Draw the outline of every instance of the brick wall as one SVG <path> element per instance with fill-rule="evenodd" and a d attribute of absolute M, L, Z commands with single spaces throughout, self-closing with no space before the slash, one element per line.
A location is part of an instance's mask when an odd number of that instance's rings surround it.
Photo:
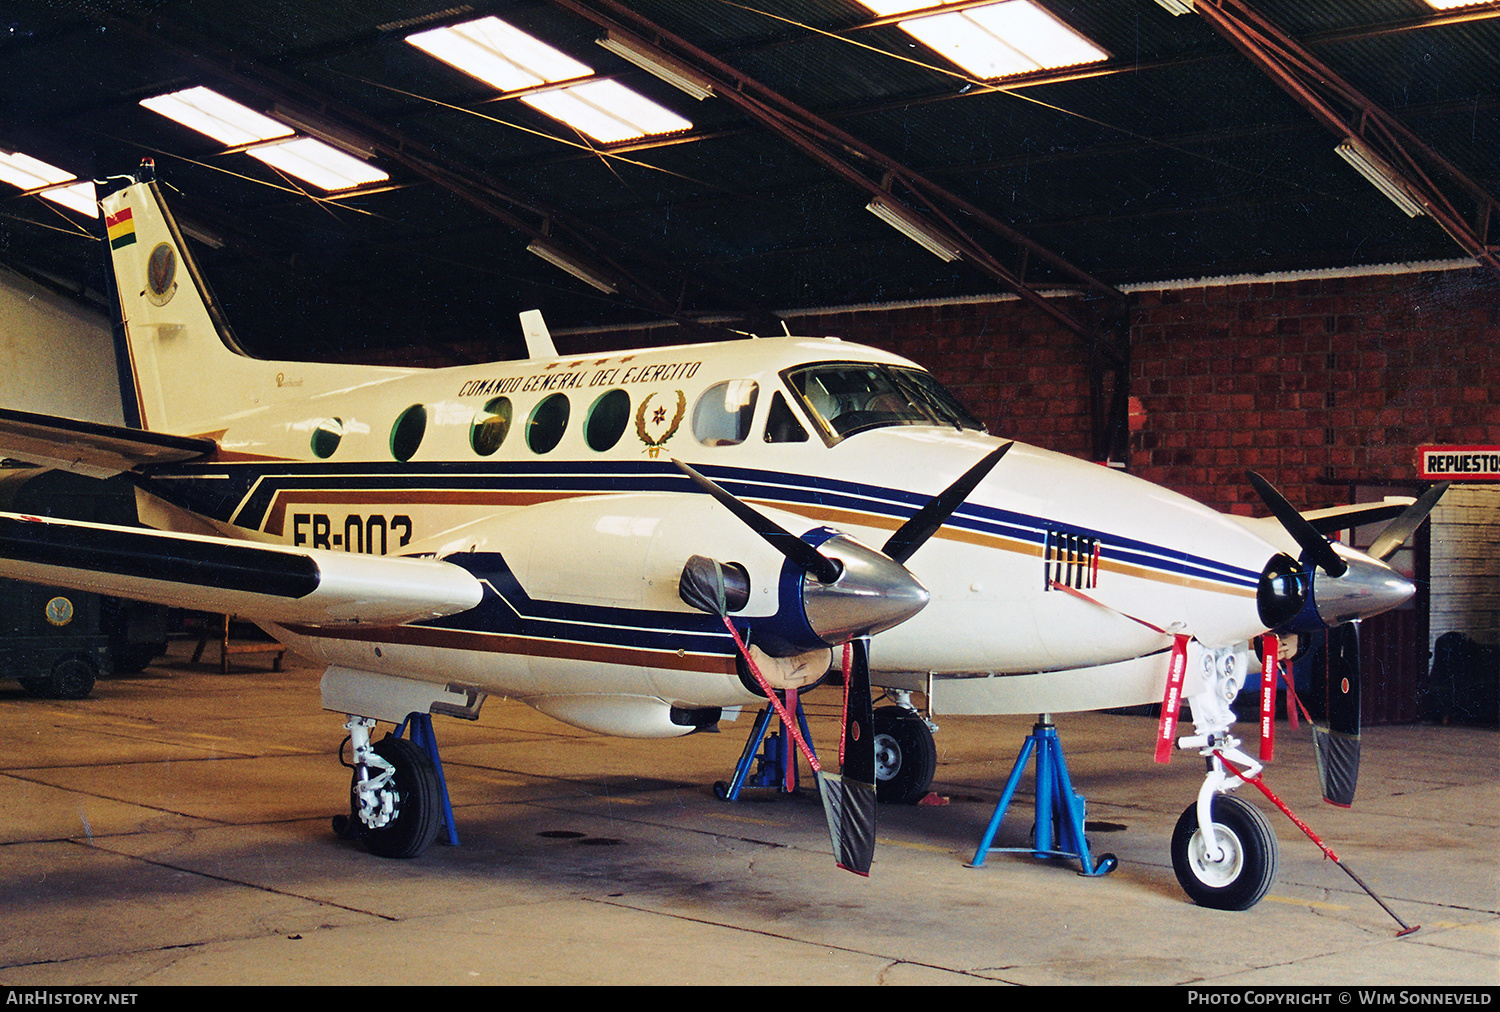
<path fill-rule="evenodd" d="M 1421 274 L 1295 280 L 1135 293 L 1131 390 L 1144 410 L 1144 423 L 1132 437 L 1131 472 L 1222 510 L 1264 513 L 1243 475 L 1247 468 L 1260 471 L 1302 509 L 1343 502 L 1328 482 L 1413 480 L 1416 446 L 1426 443 L 1500 443 L 1500 286 L 1484 271 L 1447 271 Z M 1015 301 L 799 318 L 793 330 L 833 334 L 892 349 L 930 367 L 997 433 L 1081 457 L 1091 453 L 1086 359 L 1080 344 L 1041 314 Z"/>

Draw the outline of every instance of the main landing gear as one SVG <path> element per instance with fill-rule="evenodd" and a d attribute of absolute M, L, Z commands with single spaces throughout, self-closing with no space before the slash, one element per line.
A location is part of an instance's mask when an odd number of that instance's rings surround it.
<path fill-rule="evenodd" d="M 370 852 L 382 857 L 409 858 L 420 856 L 435 840 L 446 825 L 448 843 L 457 845 L 452 812 L 432 730 L 430 716 L 414 712 L 397 731 L 372 745 L 369 734 L 376 721 L 352 716 L 345 725 L 353 752 L 349 815 L 334 818 L 334 830 L 341 838 L 361 840 Z M 410 725 L 411 738 L 400 738 L 401 729 Z"/>
<path fill-rule="evenodd" d="M 932 729 L 925 719 L 902 698 L 906 693 L 898 695 L 898 705 L 883 706 L 874 710 L 873 729 L 875 740 L 875 771 L 877 800 L 883 803 L 913 804 L 927 794 L 936 772 L 936 751 Z"/>
<path fill-rule="evenodd" d="M 1246 910 L 1262 900 L 1276 878 L 1279 845 L 1269 823 L 1256 807 L 1227 793 L 1245 781 L 1226 769 L 1225 758 L 1243 770 L 1243 778 L 1254 778 L 1263 767 L 1240 749 L 1240 741 L 1228 732 L 1236 718 L 1230 706 L 1244 682 L 1244 656 L 1231 647 L 1202 652 L 1203 689 L 1189 700 L 1197 734 L 1179 739 L 1178 748 L 1199 750 L 1209 766 L 1196 802 L 1183 812 L 1172 835 L 1171 854 L 1175 877 L 1196 904 L 1222 910 Z"/>
<path fill-rule="evenodd" d="M 932 726 L 909 703 L 909 693 L 890 691 L 886 694 L 896 702 L 873 710 L 876 798 L 886 804 L 914 804 L 928 793 L 936 771 L 936 752 Z M 743 788 L 776 788 L 789 792 L 796 788 L 796 761 L 790 738 L 784 729 L 773 730 L 774 713 L 768 705 L 759 712 L 731 781 L 715 782 L 714 791 L 719 800 L 737 801 Z M 794 711 L 806 740 L 809 735 L 799 700 Z"/>

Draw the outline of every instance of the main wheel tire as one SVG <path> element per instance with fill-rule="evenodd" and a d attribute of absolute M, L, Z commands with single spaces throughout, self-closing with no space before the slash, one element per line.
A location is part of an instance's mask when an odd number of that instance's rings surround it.
<path fill-rule="evenodd" d="M 31 695 L 44 698 L 76 700 L 87 698 L 91 693 L 97 679 L 98 669 L 89 659 L 79 656 L 68 656 L 57 659 L 48 675 L 36 677 L 24 677 L 20 679 L 21 686 Z"/>
<path fill-rule="evenodd" d="M 403 859 L 420 856 L 435 839 L 442 822 L 442 789 L 436 768 L 430 756 L 421 748 L 408 740 L 389 736 L 373 746 L 374 752 L 394 766 L 394 775 L 383 790 L 393 795 L 394 816 L 386 825 L 377 828 L 364 825 L 359 818 L 357 798 L 354 788 L 359 772 L 351 782 L 351 821 L 369 851 L 378 856 Z"/>
<path fill-rule="evenodd" d="M 1189 806 L 1179 818 L 1172 837 L 1171 852 L 1174 871 L 1183 889 L 1196 904 L 1215 909 L 1239 911 L 1249 909 L 1265 896 L 1276 877 L 1278 858 L 1277 842 L 1268 822 L 1259 810 L 1246 801 L 1232 795 L 1219 795 L 1212 798 L 1211 809 L 1216 838 L 1224 852 L 1223 860 L 1211 861 L 1207 858 L 1205 840 L 1199 825 L 1196 804 Z"/>
<path fill-rule="evenodd" d="M 873 716 L 877 800 L 883 803 L 911 804 L 917 801 L 927 793 L 936 771 L 936 751 L 931 730 L 916 713 L 899 706 L 889 706 L 876 709 Z"/>

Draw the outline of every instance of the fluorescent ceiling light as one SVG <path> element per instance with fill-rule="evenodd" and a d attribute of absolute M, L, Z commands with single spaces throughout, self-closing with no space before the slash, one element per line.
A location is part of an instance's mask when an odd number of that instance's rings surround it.
<path fill-rule="evenodd" d="M 714 95 L 712 85 L 701 75 L 655 51 L 652 47 L 629 36 L 611 29 L 604 37 L 596 40 L 598 45 L 659 78 L 700 101 Z"/>
<path fill-rule="evenodd" d="M 294 130 L 284 124 L 261 114 L 205 87 L 196 87 L 142 100 L 140 105 L 232 147 L 291 136 Z"/>
<path fill-rule="evenodd" d="M 1191 5 L 1192 0 L 1156 0 L 1156 2 L 1170 13 L 1176 16 L 1192 13 L 1193 9 Z"/>
<path fill-rule="evenodd" d="M 325 191 L 339 191 L 389 179 L 387 173 L 313 138 L 300 137 L 291 140 L 276 142 L 248 149 L 246 153 L 268 165 L 304 180 Z"/>
<path fill-rule="evenodd" d="M 618 287 L 600 273 L 551 245 L 540 240 L 535 240 L 527 246 L 527 251 L 589 284 L 597 289 L 606 293 L 615 293 Z"/>
<path fill-rule="evenodd" d="M 949 13 L 931 13 L 898 22 L 901 28 L 933 50 L 979 79 L 995 79 L 1036 71 L 1104 61 L 1109 54 L 1031 0 L 1002 0 Z M 895 15 L 959 2 L 951 0 L 938 4 L 908 0 L 860 0 L 863 5 L 878 15 Z"/>
<path fill-rule="evenodd" d="M 1478 6 L 1492 2 L 1494 0 L 1424 0 L 1431 7 L 1438 10 L 1448 10 L 1471 6 Z"/>
<path fill-rule="evenodd" d="M 897 230 L 946 262 L 951 262 L 960 258 L 961 253 L 953 242 L 919 219 L 914 213 L 898 204 L 877 197 L 865 208 Z"/>
<path fill-rule="evenodd" d="M 1348 138 L 1336 147 L 1336 153 L 1358 171 L 1409 217 L 1425 215 L 1426 211 L 1410 194 L 1393 168 L 1361 142 L 1353 138 Z"/>
<path fill-rule="evenodd" d="M 590 76 L 594 72 L 591 68 L 495 17 L 486 17 L 458 25 L 416 33 L 407 37 L 406 41 L 444 62 L 505 92 Z"/>
<path fill-rule="evenodd" d="M 506 93 L 538 88 L 545 89 L 521 96 L 522 102 L 604 144 L 690 129 L 691 122 L 613 81 L 596 80 L 548 90 L 544 86 L 593 76 L 594 69 L 492 16 L 450 27 L 417 33 L 406 38 L 409 43 Z"/>

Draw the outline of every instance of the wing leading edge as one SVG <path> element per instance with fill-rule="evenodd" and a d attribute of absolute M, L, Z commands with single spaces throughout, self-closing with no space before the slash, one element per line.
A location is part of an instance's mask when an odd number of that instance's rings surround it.
<path fill-rule="evenodd" d="M 440 560 L 354 554 L 314 549 L 294 549 L 225 539 L 0 513 L 0 576 L 192 609 L 231 614 L 263 622 L 388 626 L 458 614 L 478 604 L 484 592 L 479 580 L 461 567 Z"/>

